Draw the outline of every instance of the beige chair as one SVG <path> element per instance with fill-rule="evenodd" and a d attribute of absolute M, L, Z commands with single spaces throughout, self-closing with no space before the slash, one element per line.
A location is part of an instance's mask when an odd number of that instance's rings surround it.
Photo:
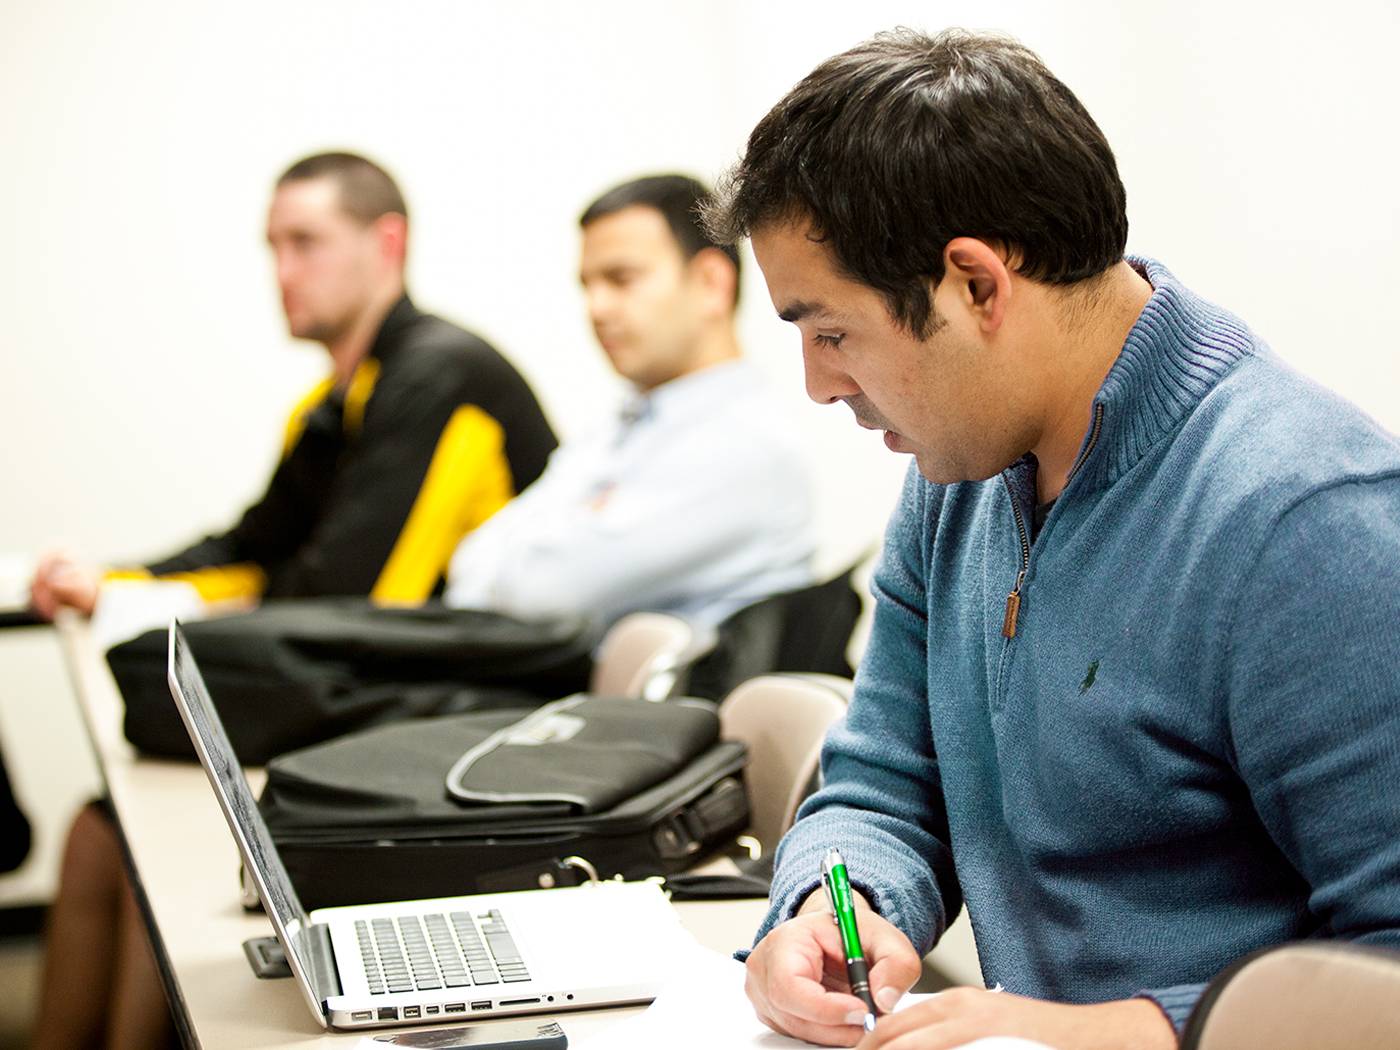
<path fill-rule="evenodd" d="M 1181 1044 L 1184 1050 L 1392 1050 L 1400 1046 L 1400 952 L 1335 941 L 1294 943 L 1252 954 L 1213 980 L 1188 1022 Z"/>
<path fill-rule="evenodd" d="M 771 851 L 794 820 L 797 809 L 817 775 L 821 745 L 830 726 L 844 715 L 850 695 L 851 680 L 828 675 L 808 674 L 774 674 L 753 678 L 734 689 L 722 702 L 719 709 L 722 737 L 744 743 L 750 752 L 745 774 L 751 807 L 750 833 L 766 851 Z"/>
<path fill-rule="evenodd" d="M 692 661 L 712 644 L 711 638 L 695 629 L 685 620 L 668 614 L 641 612 L 622 617 L 608 630 L 597 651 L 589 686 L 591 694 L 662 700 L 672 694 L 680 676 Z"/>

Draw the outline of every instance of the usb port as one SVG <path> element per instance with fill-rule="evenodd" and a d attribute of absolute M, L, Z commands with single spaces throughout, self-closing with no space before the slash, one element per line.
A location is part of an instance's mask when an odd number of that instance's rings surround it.
<path fill-rule="evenodd" d="M 471 1010 L 475 1011 L 486 1010 L 490 1009 L 491 1005 L 491 1000 L 486 1000 L 484 1001 L 474 1001 L 470 1003 Z"/>
<path fill-rule="evenodd" d="M 421 1015 L 421 1008 L 416 1006 L 410 1006 L 404 1008 L 402 1012 L 403 1019 L 408 1019 L 419 1018 Z"/>
<path fill-rule="evenodd" d="M 356 1011 L 352 1013 L 352 1019 L 355 1021 L 371 1021 L 374 1017 L 373 1011 Z"/>
<path fill-rule="evenodd" d="M 466 1008 L 466 1003 L 450 1003 L 445 1005 L 443 1009 L 445 1013 L 456 1013 L 465 1012 Z"/>
<path fill-rule="evenodd" d="M 425 1015 L 437 1015 L 440 1011 L 440 1007 L 431 1005 L 424 1008 Z"/>

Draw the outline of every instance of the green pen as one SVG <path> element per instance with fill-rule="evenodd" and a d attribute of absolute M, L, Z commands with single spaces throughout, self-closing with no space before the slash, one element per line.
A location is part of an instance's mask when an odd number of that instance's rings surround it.
<path fill-rule="evenodd" d="M 822 880 L 834 921 L 840 934 L 851 992 L 865 1003 L 867 1010 L 863 1026 L 866 1031 L 872 1031 L 875 1025 L 876 1009 L 870 988 L 868 970 L 857 928 L 853 896 L 843 858 L 835 847 L 828 850 L 822 865 Z"/>

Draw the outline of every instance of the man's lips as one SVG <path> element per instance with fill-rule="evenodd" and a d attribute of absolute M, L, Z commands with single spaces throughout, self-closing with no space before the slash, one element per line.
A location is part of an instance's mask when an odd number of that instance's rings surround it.
<path fill-rule="evenodd" d="M 892 451 L 899 452 L 907 451 L 903 448 L 902 435 L 880 424 L 857 418 L 856 423 L 864 429 L 882 432 L 885 446 Z"/>

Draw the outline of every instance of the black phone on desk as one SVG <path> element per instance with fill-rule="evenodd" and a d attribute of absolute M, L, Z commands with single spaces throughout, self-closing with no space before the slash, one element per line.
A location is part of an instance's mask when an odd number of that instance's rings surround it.
<path fill-rule="evenodd" d="M 374 1040 L 390 1045 L 437 1050 L 455 1050 L 462 1047 L 471 1050 L 565 1050 L 568 1044 L 567 1037 L 559 1024 L 554 1022 L 524 1021 L 410 1031 L 389 1035 L 374 1036 Z"/>

